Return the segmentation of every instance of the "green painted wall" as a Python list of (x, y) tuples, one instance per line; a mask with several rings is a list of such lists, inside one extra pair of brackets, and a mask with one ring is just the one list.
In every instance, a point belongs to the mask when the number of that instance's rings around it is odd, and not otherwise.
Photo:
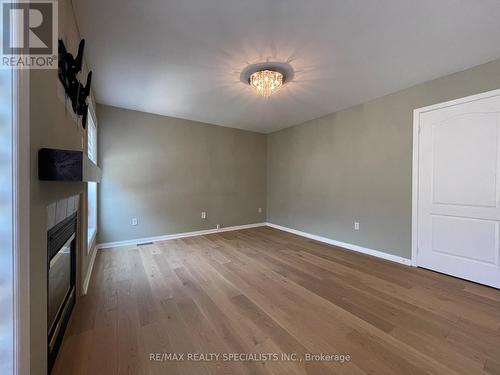
[[(415, 86), (336, 113), (273, 133), (268, 136), (267, 191), (268, 222), (399, 256), (410, 258), (411, 214), (412, 141), (413, 109), (491, 90), (500, 88), (500, 59), (474, 68)], [(360, 231), (354, 231), (354, 220), (360, 221)]]
[[(99, 188), (99, 219), (98, 242), (103, 243), (215, 228), (218, 223), (224, 227), (265, 221), (266, 185), (266, 136), (262, 134), (112, 107), (99, 105), (97, 110), (98, 122), (99, 163), (103, 171), (103, 178)], [(207, 211), (207, 220), (201, 220), (201, 211)], [(136, 216), (139, 225), (133, 227), (130, 222)], [(257, 212), (259, 207), (263, 209), (262, 213)]]

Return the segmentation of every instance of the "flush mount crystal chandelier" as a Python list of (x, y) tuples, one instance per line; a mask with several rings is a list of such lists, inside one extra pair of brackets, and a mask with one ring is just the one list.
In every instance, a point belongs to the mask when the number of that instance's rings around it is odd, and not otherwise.
[(294, 77), (294, 69), (290, 64), (286, 62), (267, 61), (265, 62), (251, 64), (241, 70), (240, 77), (240, 81), (246, 85), (249, 85), (252, 89), (252, 91), (257, 93), (261, 96), (267, 98), (278, 91), (286, 84), (292, 81)]
[(277, 71), (269, 70), (260, 70), (262, 71), (257, 71), (250, 75), (249, 82), (252, 87), (263, 97), (268, 97), (281, 88), (283, 84), (284, 78), (283, 74)]

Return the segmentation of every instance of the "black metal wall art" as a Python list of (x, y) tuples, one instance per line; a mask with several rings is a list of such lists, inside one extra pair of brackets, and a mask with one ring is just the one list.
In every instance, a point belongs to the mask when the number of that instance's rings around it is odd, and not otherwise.
[(82, 66), (85, 43), (85, 39), (82, 39), (79, 44), (77, 56), (75, 57), (67, 51), (63, 41), (59, 39), (58, 48), (59, 59), (58, 64), (58, 75), (67, 95), (71, 101), (73, 111), (79, 116), (82, 116), (82, 126), (86, 129), (88, 105), (86, 100), (90, 93), (92, 74), (91, 70), (88, 74), (86, 81), (85, 86), (78, 80), (77, 75), (81, 70)]

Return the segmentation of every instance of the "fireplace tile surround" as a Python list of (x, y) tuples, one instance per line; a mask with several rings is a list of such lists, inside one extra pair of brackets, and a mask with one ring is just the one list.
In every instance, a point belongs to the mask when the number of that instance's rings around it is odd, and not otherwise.
[(47, 208), (47, 230), (52, 228), (59, 223), (76, 212), (77, 212), (79, 204), (79, 195), (75, 195), (68, 198), (62, 199), (51, 204)]

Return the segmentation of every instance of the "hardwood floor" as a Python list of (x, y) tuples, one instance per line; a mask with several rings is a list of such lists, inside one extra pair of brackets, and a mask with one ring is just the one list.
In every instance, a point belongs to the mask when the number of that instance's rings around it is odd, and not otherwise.
[[(115, 248), (98, 252), (88, 294), (76, 306), (53, 373), (65, 375), (92, 374), (399, 374), (500, 374), (500, 291), (425, 270), (408, 267), (320, 243), (267, 227), (160, 242), (150, 245)], [(333, 353), (351, 356), (343, 362), (323, 361), (251, 360), (223, 361), (230, 353), (299, 353)], [(184, 353), (185, 359), (188, 353), (220, 353), (219, 361), (150, 361), (151, 353)]]

